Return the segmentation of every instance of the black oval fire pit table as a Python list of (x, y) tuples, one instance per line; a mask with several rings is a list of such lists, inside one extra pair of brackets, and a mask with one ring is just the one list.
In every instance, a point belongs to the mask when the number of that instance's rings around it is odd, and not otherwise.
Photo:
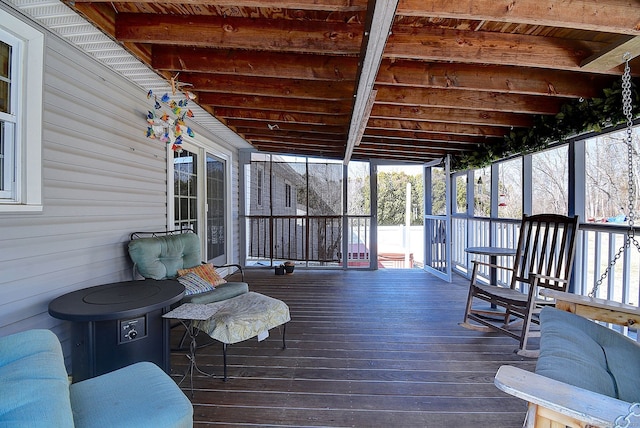
[(184, 294), (184, 287), (176, 280), (141, 280), (113, 283), (86, 288), (60, 296), (49, 303), (49, 312), (51, 316), (72, 322), (72, 374), (74, 382), (94, 377), (140, 361), (151, 361), (170, 374), (169, 321), (161, 316), (170, 310), (171, 305), (181, 300)]

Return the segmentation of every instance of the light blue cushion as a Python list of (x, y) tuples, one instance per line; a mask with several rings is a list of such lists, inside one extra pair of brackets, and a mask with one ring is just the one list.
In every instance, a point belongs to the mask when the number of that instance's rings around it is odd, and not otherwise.
[(182, 300), (183, 303), (191, 303), (204, 304), (216, 302), (232, 298), (248, 292), (249, 288), (247, 283), (243, 282), (226, 282), (228, 283), (221, 284), (215, 287), (212, 291), (186, 296)]
[(199, 237), (193, 233), (180, 234), (136, 239), (130, 241), (128, 245), (129, 254), (137, 270), (143, 277), (158, 280), (170, 278), (176, 278), (178, 269), (189, 268), (201, 264)]
[(629, 402), (640, 402), (640, 344), (608, 328), (575, 314), (547, 307), (540, 313), (541, 329), (540, 354), (536, 367), (536, 373), (576, 386)]
[(157, 366), (149, 362), (140, 362), (106, 374), (71, 385), (70, 390), (76, 427), (99, 428), (109, 427), (130, 428), (193, 427), (193, 409), (189, 400), (171, 378)]
[(73, 422), (69, 394), (69, 385), (60, 344), (55, 334), (48, 330), (35, 329), (22, 332), (0, 338), (0, 427), (73, 427)]
[(609, 371), (615, 380), (617, 388), (617, 398), (629, 402), (640, 402), (640, 344), (621, 334), (612, 331), (606, 327), (596, 324), (597, 330), (597, 334), (596, 339), (605, 352)]

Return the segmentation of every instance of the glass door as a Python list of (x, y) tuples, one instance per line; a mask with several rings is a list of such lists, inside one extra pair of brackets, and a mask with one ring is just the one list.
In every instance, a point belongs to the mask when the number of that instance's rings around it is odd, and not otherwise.
[(206, 248), (206, 260), (218, 265), (227, 264), (226, 249), (226, 231), (227, 227), (226, 208), (225, 161), (213, 155), (207, 153), (206, 158), (206, 175), (205, 179), (206, 185), (206, 235), (207, 239)]
[(452, 281), (450, 233), (451, 226), (450, 213), (451, 202), (449, 162), (447, 158), (435, 165), (427, 165), (424, 170), (425, 184), (425, 225), (424, 229), (425, 235), (425, 270), (449, 282)]

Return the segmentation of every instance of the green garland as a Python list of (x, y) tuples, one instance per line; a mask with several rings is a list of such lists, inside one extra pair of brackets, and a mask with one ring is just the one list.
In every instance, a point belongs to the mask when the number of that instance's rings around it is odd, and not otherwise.
[[(564, 141), (568, 138), (588, 132), (599, 132), (605, 128), (627, 122), (622, 110), (622, 92), (621, 81), (616, 81), (611, 88), (605, 88), (600, 98), (573, 100), (563, 105), (559, 113), (554, 116), (550, 115), (534, 115), (533, 124), (530, 128), (514, 128), (506, 135), (501, 143), (478, 145), (475, 150), (456, 156), (452, 157), (452, 170), (464, 170), (482, 168), (498, 160), (512, 155), (532, 153), (544, 149), (551, 143)], [(632, 79), (633, 118), (640, 116), (640, 94), (638, 80)]]

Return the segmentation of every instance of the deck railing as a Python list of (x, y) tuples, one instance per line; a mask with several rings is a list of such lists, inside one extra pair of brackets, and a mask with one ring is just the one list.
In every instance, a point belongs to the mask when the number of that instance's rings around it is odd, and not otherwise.
[[(630, 247), (625, 247), (620, 255), (616, 258), (627, 237), (627, 227), (623, 225), (588, 223), (580, 225), (574, 265), (574, 273), (570, 290), (576, 294), (588, 295), (608, 267), (612, 267), (597, 289), (596, 297), (639, 306), (640, 296), (640, 250), (632, 243)], [(470, 277), (472, 259), (479, 256), (466, 254), (465, 248), (475, 246), (492, 246), (516, 248), (520, 221), (507, 219), (471, 218), (463, 216), (454, 216), (452, 220), (452, 267), (455, 272)], [(498, 280), (501, 284), (508, 284), (511, 279), (507, 272), (498, 270)], [(513, 264), (512, 257), (498, 257), (498, 264), (508, 266)], [(616, 328), (624, 333), (637, 338), (637, 330), (630, 331), (626, 328)], [(485, 279), (489, 277), (488, 269), (480, 269), (480, 273)], [(640, 237), (640, 229), (634, 233)], [(615, 259), (615, 264), (610, 264)]]
[(348, 233), (343, 234), (343, 216), (247, 216), (246, 221), (248, 242), (247, 255), (247, 262), (252, 263), (259, 262), (278, 263), (285, 260), (307, 263), (316, 266), (342, 266), (343, 242), (343, 235), (347, 241), (347, 257), (348, 265), (354, 267), (369, 267), (370, 251), (370, 216), (346, 216)]

